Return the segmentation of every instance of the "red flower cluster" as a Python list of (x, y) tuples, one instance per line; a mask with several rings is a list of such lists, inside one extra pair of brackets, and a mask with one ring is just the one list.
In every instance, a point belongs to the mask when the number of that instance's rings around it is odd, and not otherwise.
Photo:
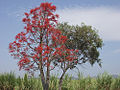
[(18, 62), (18, 64), (20, 68), (21, 69), (23, 65), (28, 64), (26, 63), (30, 63), (30, 60), (28, 58), (24, 57)]
[(59, 64), (61, 62), (71, 62), (77, 59), (76, 53), (78, 53), (78, 50), (75, 50), (67, 49), (64, 44), (67, 40), (67, 37), (62, 35), (60, 30), (56, 29), (57, 22), (57, 18), (60, 16), (58, 14), (54, 14), (54, 13), (56, 10), (56, 6), (52, 5), (52, 3), (45, 2), (47, 3), (41, 3), (41, 5), (40, 6), (33, 9), (31, 9), (29, 13), (25, 13), (25, 18), (23, 18), (23, 22), (24, 22), (26, 26), (24, 27), (25, 31), (17, 34), (14, 42), (9, 44), (9, 49), (12, 56), (16, 57), (21, 61), (17, 62), (21, 69), (23, 66), (25, 70), (29, 70), (29, 68), (36, 67), (36, 65), (39, 65), (42, 61), (42, 65), (48, 66), (52, 64), (49, 62), (51, 62), (55, 60), (58, 60)]

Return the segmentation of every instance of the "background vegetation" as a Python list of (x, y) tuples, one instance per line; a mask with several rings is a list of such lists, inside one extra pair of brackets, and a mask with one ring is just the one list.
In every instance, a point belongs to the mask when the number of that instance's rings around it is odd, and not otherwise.
[[(120, 90), (120, 76), (116, 78), (115, 78), (110, 75), (106, 73), (101, 74), (96, 77), (85, 77), (81, 74), (79, 72), (77, 79), (74, 79), (68, 75), (67, 74), (65, 75), (62, 87), (62, 90)], [(0, 74), (0, 90), (43, 90), (42, 88), (42, 84), (40, 78), (28, 77), (28, 76), (26, 73), (23, 78), (19, 77), (15, 77), (14, 73), (6, 73), (4, 74)], [(57, 76), (52, 75), (50, 79), (50, 85), (49, 90), (58, 90), (58, 80)]]

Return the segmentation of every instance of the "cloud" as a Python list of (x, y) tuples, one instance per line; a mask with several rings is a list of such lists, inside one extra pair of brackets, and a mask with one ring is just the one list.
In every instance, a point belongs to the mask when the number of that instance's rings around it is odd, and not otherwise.
[[(86, 25), (90, 25), (94, 27), (92, 28), (96, 28), (99, 32), (99, 34), (104, 41), (120, 41), (120, 10), (113, 8), (115, 9), (108, 7), (96, 7), (92, 8), (86, 7), (77, 7), (73, 8), (69, 8), (61, 9), (57, 10), (57, 12), (60, 16), (59, 22), (60, 21), (61, 22), (68, 22), (70, 24), (77, 25), (75, 24), (81, 25), (81, 22), (84, 22)], [(21, 21), (24, 15), (24, 12), (29, 11), (24, 8), (20, 8), (18, 11), (11, 13), (8, 15), (13, 15), (17, 17), (17, 20)]]
[(69, 24), (72, 24), (77, 25), (75, 24), (81, 25), (81, 22), (83, 22), (87, 25), (90, 25), (94, 27), (98, 30), (101, 37), (102, 38), (104, 39), (102, 40), (109, 41), (119, 41), (120, 39), (120, 10), (114, 9), (108, 7), (88, 8), (82, 8), (76, 7), (78, 8), (68, 8), (60, 10), (59, 10), (56, 12), (60, 15), (60, 19), (58, 19), (62, 22), (69, 22)]

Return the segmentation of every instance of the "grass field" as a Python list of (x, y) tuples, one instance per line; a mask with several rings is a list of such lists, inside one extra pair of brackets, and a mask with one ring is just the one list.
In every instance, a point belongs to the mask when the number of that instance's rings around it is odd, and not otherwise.
[[(102, 73), (104, 74), (99, 75), (96, 77), (95, 78), (91, 77), (85, 77), (81, 74), (78, 74), (78, 78), (76, 79), (71, 79), (73, 78), (67, 75), (65, 75), (63, 83), (62, 90), (120, 90), (120, 77), (114, 78), (110, 75), (106, 73)], [(33, 78), (35, 77), (28, 78), (27, 74), (25, 74), (23, 78), (17, 77), (15, 77), (14, 73), (8, 73), (4, 74), (0, 74), (0, 90), (43, 90), (42, 88), (42, 84), (40, 78)], [(55, 76), (51, 76), (50, 81), (50, 86), (49, 90), (58, 90), (58, 81), (59, 79)]]

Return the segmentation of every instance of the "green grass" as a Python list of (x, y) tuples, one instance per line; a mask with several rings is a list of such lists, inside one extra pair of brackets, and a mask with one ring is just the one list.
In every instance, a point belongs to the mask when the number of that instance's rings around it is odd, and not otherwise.
[[(63, 81), (62, 90), (120, 90), (120, 75), (118, 78), (114, 78), (110, 75), (106, 73), (104, 73), (99, 75), (95, 78), (94, 78), (87, 76), (89, 77), (85, 77), (81, 74), (78, 74), (78, 79), (72, 79), (72, 77), (66, 74)], [(6, 73), (4, 74), (0, 74), (0, 90), (43, 90), (42, 87), (41, 79), (39, 78), (33, 78), (35, 77), (28, 78), (27, 74), (25, 74), (23, 78), (17, 77), (19, 78), (15, 77), (14, 73)], [(50, 86), (49, 90), (58, 90), (58, 83), (59, 79), (56, 76), (52, 75), (50, 79)]]

